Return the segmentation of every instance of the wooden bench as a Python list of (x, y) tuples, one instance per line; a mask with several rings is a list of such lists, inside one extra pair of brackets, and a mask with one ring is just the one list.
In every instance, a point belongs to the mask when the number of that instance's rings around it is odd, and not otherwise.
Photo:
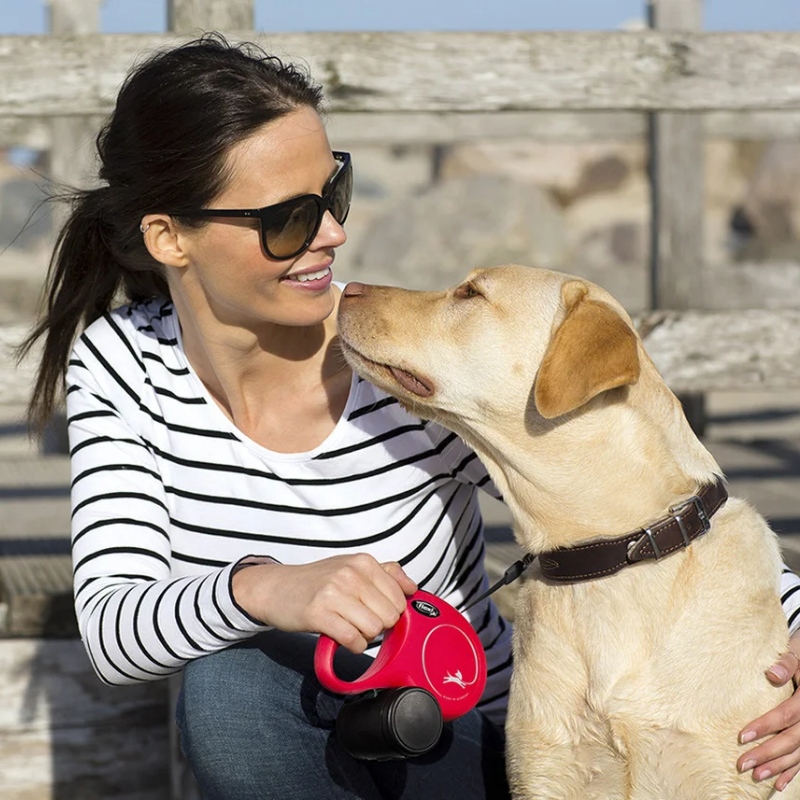
[[(500, 117), (505, 131), (513, 114), (520, 134), (559, 136), (555, 114), (591, 111), (568, 125), (615, 134), (627, 126), (630, 135), (650, 135), (657, 175), (653, 206), (655, 307), (684, 308), (705, 298), (696, 288), (699, 277), (702, 219), (701, 121), (685, 111), (728, 113), (735, 129), (758, 112), (770, 112), (772, 121), (755, 127), (797, 131), (797, 65), (800, 43), (798, 34), (699, 34), (674, 30), (697, 27), (699, 0), (660, 0), (656, 24), (670, 33), (418, 33), (254, 34), (254, 0), (167, 0), (171, 31), (188, 38), (203, 30), (238, 31), (238, 38), (259, 39), (268, 50), (304, 60), (324, 85), (333, 110), (350, 129), (399, 144), (408, 130), (435, 146), (444, 141), (473, 136), (476, 120), (488, 134)], [(25, 800), (54, 796), (111, 797), (123, 800), (189, 800), (195, 792), (177, 753), (168, 708), (176, 681), (123, 689), (104, 687), (92, 673), (71, 618), (71, 573), (68, 554), (51, 551), (67, 539), (68, 509), (53, 515), (41, 552), (16, 551), (0, 557), (0, 639), (0, 738), (4, 793)], [(54, 178), (79, 185), (88, 163), (86, 118), (106, 114), (126, 70), (142, 53), (174, 42), (174, 35), (86, 35), (99, 29), (99, 0), (52, 0), (54, 36), (0, 38), (0, 136), (5, 144), (24, 144), (14, 137), (36, 137), (50, 145)], [(718, 389), (786, 389), (800, 386), (800, 311), (652, 312), (638, 319), (651, 354), (673, 390), (691, 395)], [(18, 340), (23, 328), (0, 328), (0, 408), (22, 408), (30, 387), (30, 364), (14, 370), (2, 343)], [(501, 573), (512, 552), (491, 550), (488, 568)], [(65, 456), (52, 455), (47, 469), (65, 469)], [(47, 460), (31, 456), (32, 470)]]

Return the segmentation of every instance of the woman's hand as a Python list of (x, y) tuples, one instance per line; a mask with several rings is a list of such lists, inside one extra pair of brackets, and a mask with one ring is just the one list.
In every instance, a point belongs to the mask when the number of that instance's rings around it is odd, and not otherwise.
[[(742, 772), (753, 769), (753, 777), (757, 782), (776, 775), (775, 789), (782, 791), (800, 770), (800, 691), (796, 688), (794, 694), (776, 707), (746, 726), (739, 735), (740, 743), (745, 744), (767, 736), (771, 737), (740, 757), (737, 762), (737, 768)], [(789, 649), (766, 673), (769, 681), (778, 687), (794, 679), (795, 688), (800, 680), (800, 632), (790, 639)]]
[(300, 631), (324, 633), (355, 654), (363, 652), (370, 641), (397, 622), (406, 608), (406, 596), (414, 593), (417, 587), (396, 562), (380, 563), (369, 554), (337, 556), (308, 564), (294, 566), (275, 563), (249, 566), (238, 571), (233, 578), (233, 592), (236, 602), (254, 618), (285, 631)]

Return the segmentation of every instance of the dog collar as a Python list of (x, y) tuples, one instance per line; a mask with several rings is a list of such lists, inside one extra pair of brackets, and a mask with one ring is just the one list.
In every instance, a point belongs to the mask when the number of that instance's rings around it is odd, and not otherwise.
[(667, 516), (646, 527), (614, 539), (602, 540), (567, 548), (559, 548), (541, 553), (538, 560), (544, 577), (554, 581), (575, 582), (594, 579), (613, 574), (627, 566), (647, 560), (656, 560), (686, 547), (695, 539), (710, 530), (710, 519), (728, 499), (728, 493), (721, 477), (717, 477), (714, 483), (706, 485), (694, 496), (670, 508)]

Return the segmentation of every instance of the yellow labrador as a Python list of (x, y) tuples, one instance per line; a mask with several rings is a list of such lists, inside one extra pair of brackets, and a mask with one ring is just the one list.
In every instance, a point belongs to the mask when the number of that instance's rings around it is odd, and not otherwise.
[[(338, 311), (342, 348), (355, 370), (396, 397), (415, 414), (438, 421), (462, 436), (483, 459), (513, 514), (516, 539), (526, 551), (541, 556), (518, 594), (515, 622), (515, 663), (507, 727), (509, 776), (514, 797), (589, 800), (695, 800), (768, 797), (772, 787), (736, 770), (738, 730), (785, 698), (792, 690), (770, 686), (763, 673), (787, 647), (788, 634), (778, 595), (781, 561), (777, 539), (760, 515), (741, 499), (727, 498), (718, 465), (689, 428), (679, 404), (657, 372), (623, 308), (606, 291), (586, 281), (555, 272), (510, 265), (472, 272), (460, 286), (439, 293), (349, 284)], [(800, 781), (793, 782), (781, 796), (800, 798)]]

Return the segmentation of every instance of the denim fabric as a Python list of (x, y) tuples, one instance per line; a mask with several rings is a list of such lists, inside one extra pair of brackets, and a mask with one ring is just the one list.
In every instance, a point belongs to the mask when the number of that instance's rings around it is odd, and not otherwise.
[[(352, 758), (339, 746), (334, 733), (334, 724), (342, 699), (322, 689), (313, 672), (313, 655), (316, 637), (270, 630), (245, 643), (196, 660), (187, 665), (176, 713), (182, 748), (207, 800), (303, 800), (374, 799), (440, 800), (444, 798), (506, 800), (508, 791), (505, 775), (503, 734), (476, 710), (446, 725), (440, 744), (428, 755), (401, 761), (368, 762)], [(336, 673), (349, 681), (362, 674), (372, 659), (353, 655), (339, 647), (335, 663)]]

